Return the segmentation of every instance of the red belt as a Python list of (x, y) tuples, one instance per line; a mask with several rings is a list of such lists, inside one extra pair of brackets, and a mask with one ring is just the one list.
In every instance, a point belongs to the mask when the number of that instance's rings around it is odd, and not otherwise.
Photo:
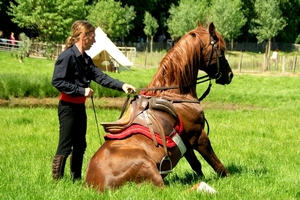
[(80, 104), (84, 104), (86, 100), (86, 97), (84, 96), (73, 96), (66, 94), (62, 92), (60, 94), (60, 100), (61, 100), (72, 103)]

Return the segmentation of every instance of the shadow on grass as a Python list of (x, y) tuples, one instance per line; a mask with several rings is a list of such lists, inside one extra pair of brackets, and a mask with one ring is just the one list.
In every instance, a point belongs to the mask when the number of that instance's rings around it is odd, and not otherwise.
[[(199, 176), (195, 173), (191, 171), (192, 172), (187, 172), (182, 175), (177, 175), (179, 174), (173, 173), (169, 174), (164, 180), (165, 185), (170, 185), (175, 183), (184, 184), (189, 184), (193, 182), (205, 181), (222, 179), (224, 177), (222, 177), (215, 173), (215, 175), (208, 178)], [(246, 166), (238, 165), (234, 163), (230, 163), (230, 164), (226, 166), (227, 169), (230, 174), (229, 177), (232, 175), (251, 174), (252, 174), (256, 176), (260, 176), (268, 173), (268, 169), (264, 166)]]
[(231, 175), (244, 174), (252, 174), (259, 175), (266, 174), (268, 173), (268, 169), (264, 166), (256, 166), (250, 165), (252, 166), (246, 166), (238, 165), (234, 163), (230, 163), (230, 164), (226, 166), (227, 169)]
[(165, 185), (171, 185), (175, 183), (181, 184), (184, 185), (190, 185), (191, 183), (195, 183), (203, 181), (207, 181), (214, 180), (222, 179), (222, 177), (217, 174), (214, 175), (216, 176), (211, 176), (208, 178), (207, 178), (203, 176), (198, 176), (196, 173), (192, 172), (187, 172), (180, 176), (177, 174), (171, 174), (167, 177), (164, 180)]
[(175, 183), (184, 184), (184, 185), (189, 184), (192, 182), (195, 182), (201, 179), (203, 179), (204, 178), (199, 176), (195, 173), (191, 172), (187, 173), (189, 172), (186, 173), (182, 176), (178, 176), (178, 174), (169, 174), (164, 180), (165, 185), (171, 185)]

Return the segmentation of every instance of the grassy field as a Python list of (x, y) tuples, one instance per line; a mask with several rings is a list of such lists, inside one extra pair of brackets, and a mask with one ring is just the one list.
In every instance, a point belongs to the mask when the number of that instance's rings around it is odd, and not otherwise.
[[(183, 158), (171, 174), (165, 179), (166, 188), (162, 189), (153, 187), (149, 184), (137, 185), (129, 183), (117, 191), (107, 191), (100, 194), (83, 186), (83, 181), (74, 183), (70, 179), (68, 163), (66, 167), (66, 176), (61, 182), (53, 182), (51, 176), (51, 162), (56, 149), (58, 137), (58, 129), (57, 108), (43, 106), (37, 107), (0, 107), (0, 128), (2, 145), (0, 147), (1, 160), (0, 171), (0, 199), (126, 199), (164, 199), (169, 200), (176, 199), (248, 199), (252, 200), (265, 199), (300, 199), (300, 153), (299, 142), (300, 80), (298, 76), (264, 75), (248, 75), (236, 73), (232, 83), (227, 86), (213, 85), (211, 92), (208, 97), (201, 102), (210, 126), (210, 137), (214, 150), (232, 175), (226, 178), (219, 178), (208, 164), (197, 154), (203, 165), (204, 179), (200, 179), (193, 174), (187, 162)], [(92, 108), (87, 108), (88, 122), (87, 141), (88, 145), (85, 157), (83, 170), (85, 174), (87, 162), (102, 143), (104, 133), (101, 127), (99, 138)], [(46, 77), (52, 74), (53, 66), (51, 61), (44, 60), (45, 64), (40, 67), (40, 62), (33, 59), (24, 62), (38, 62), (32, 68), (24, 69), (16, 62), (10, 73), (16, 74), (32, 72), (32, 80), (38, 74), (37, 70)], [(132, 72), (125, 72), (111, 75), (129, 80), (136, 80), (140, 86), (150, 80), (155, 70), (143, 71), (134, 68)], [(98, 121), (112, 121), (117, 119), (120, 113), (119, 109), (96, 108)], [(217, 191), (217, 195), (212, 195), (194, 192), (185, 192), (188, 188), (201, 181), (205, 181)], [(197, 90), (199, 95), (207, 88), (206, 83), (199, 85)], [(102, 104), (101, 99), (96, 98), (96, 104)], [(7, 74), (6, 65), (3, 67), (1, 62), (1, 66)]]
[[(51, 80), (53, 72), (54, 66), (55, 61), (53, 60), (30, 58), (25, 58), (23, 63), (21, 63), (10, 55), (10, 53), (4, 52), (0, 52), (0, 67), (1, 71), (0, 76), (0, 99), (7, 99), (27, 97), (45, 98), (46, 97), (57, 97), (59, 94), (57, 90), (51, 85)], [(133, 68), (132, 70), (122, 71), (119, 73), (114, 73), (108, 72), (109, 75), (115, 78), (128, 83), (133, 84), (138, 88), (145, 87), (146, 84), (150, 82), (152, 75), (156, 70), (155, 68), (150, 69), (140, 68)], [(92, 81), (91, 86), (94, 90), (94, 97), (100, 97), (107, 96), (114, 97), (120, 96), (124, 95), (118, 91), (108, 89), (100, 86)]]

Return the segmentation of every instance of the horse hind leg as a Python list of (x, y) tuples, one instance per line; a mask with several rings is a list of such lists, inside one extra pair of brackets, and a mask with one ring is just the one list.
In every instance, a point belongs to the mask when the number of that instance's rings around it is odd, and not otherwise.
[(158, 171), (156, 164), (145, 152), (144, 150), (138, 149), (127, 149), (121, 148), (119, 149), (115, 149), (112, 151), (106, 151), (106, 154), (99, 153), (91, 159), (88, 166), (86, 178), (86, 186), (91, 186), (96, 189), (100, 191), (107, 189), (116, 189), (123, 185), (127, 182), (133, 182), (139, 184), (145, 182), (149, 182), (158, 187), (163, 187), (164, 183), (162, 177)]
[[(144, 181), (152, 183), (155, 186), (160, 187), (164, 187), (164, 182), (162, 176), (159, 172), (156, 164), (153, 160), (147, 159), (145, 160), (144, 160), (135, 178), (134, 178), (136, 183), (143, 183)], [(132, 173), (133, 173), (137, 172), (135, 170), (137, 169), (133, 169)]]
[(214, 152), (209, 139), (205, 131), (203, 129), (202, 133), (199, 138), (197, 144), (198, 145), (197, 148), (198, 151), (201, 155), (209, 164), (220, 176), (224, 177), (229, 175), (229, 173), (225, 167), (218, 158)]

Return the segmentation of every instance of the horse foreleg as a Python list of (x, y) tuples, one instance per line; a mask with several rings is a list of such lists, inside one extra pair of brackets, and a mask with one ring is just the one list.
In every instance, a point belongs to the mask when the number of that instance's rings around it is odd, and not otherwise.
[(202, 131), (202, 133), (199, 138), (197, 143), (198, 143), (197, 149), (202, 156), (217, 173), (223, 177), (229, 175), (229, 173), (227, 170), (218, 158), (214, 152), (209, 139), (205, 131)]
[(200, 162), (196, 156), (193, 149), (191, 149), (187, 151), (184, 156), (190, 165), (192, 169), (196, 172), (198, 176), (204, 177), (204, 175), (202, 171), (202, 167)]

